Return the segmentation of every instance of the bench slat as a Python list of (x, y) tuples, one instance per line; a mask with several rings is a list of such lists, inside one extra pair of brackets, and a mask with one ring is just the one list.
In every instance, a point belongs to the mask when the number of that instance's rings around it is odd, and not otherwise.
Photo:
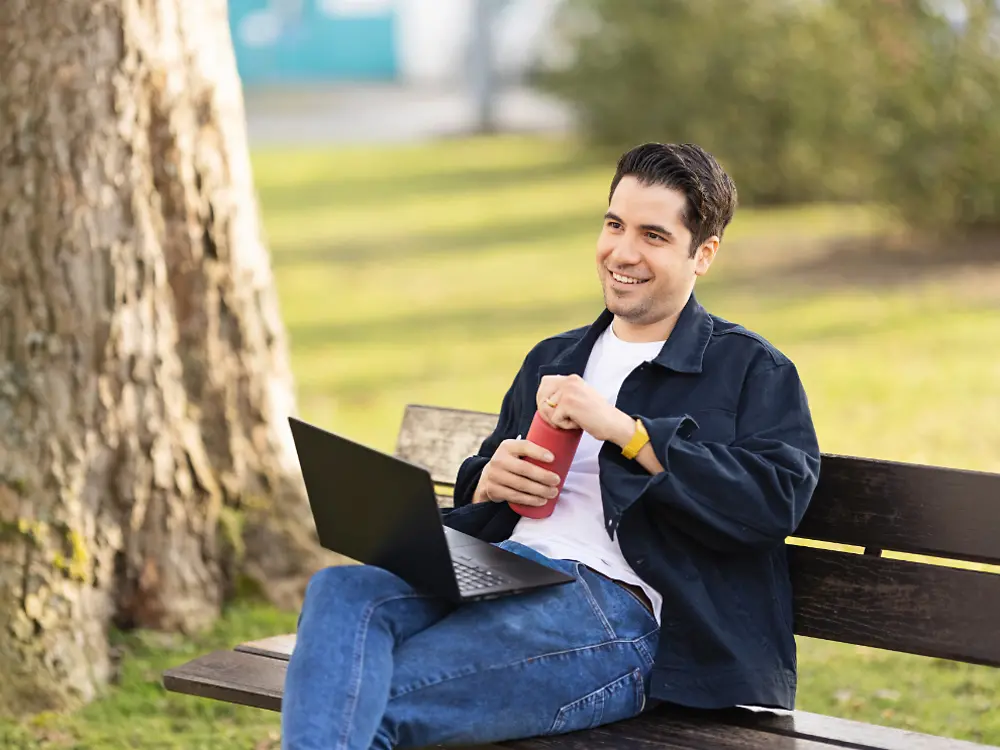
[[(719, 750), (752, 750), (758, 748), (766, 750), (839, 750), (843, 746), (810, 739), (785, 736), (720, 722), (692, 723), (678, 716), (643, 717), (602, 727), (578, 734), (579, 740), (571, 744), (559, 745), (559, 750), (585, 750), (591, 746), (590, 742), (591, 734), (607, 738), (611, 748), (622, 747), (625, 740), (640, 740), (647, 743), (646, 747), (692, 748)], [(523, 745), (523, 750), (536, 747), (530, 742)]]
[[(1000, 542), (995, 530), (1000, 529), (1000, 475), (914, 464), (823, 454), (820, 480), (808, 512), (795, 535), (801, 538), (986, 563), (1000, 563)], [(463, 459), (477, 451), (483, 439), (494, 429), (499, 415), (409, 404), (405, 411), (397, 448), (399, 456), (428, 468), (437, 484), (452, 485)], [(439, 497), (442, 506), (449, 502)]]
[(216, 651), (164, 672), (163, 683), (166, 690), (242, 705), (274, 711), (280, 711), (287, 661), (234, 651)]
[(238, 651), (287, 661), (291, 656), (296, 640), (296, 634), (283, 634), (244, 643), (237, 646), (235, 650)]
[[(980, 750), (992, 746), (844, 719), (801, 711), (796, 711), (787, 715), (761, 714), (752, 718), (753, 726), (778, 734), (804, 738), (820, 739), (847, 747), (875, 747), (881, 750)], [(740, 722), (747, 720), (741, 716), (735, 721)]]
[(1000, 575), (990, 573), (792, 545), (788, 548), (795, 599), (795, 630), (799, 635), (993, 666), (1000, 666), (1000, 640), (997, 636), (1000, 619)]
[(459, 467), (465, 458), (478, 452), (482, 442), (496, 427), (498, 415), (472, 411), (413, 405), (407, 405), (397, 441), (396, 456), (428, 468), (435, 483), (450, 485), (454, 483)]
[(759, 732), (744, 733), (739, 729), (721, 726), (714, 732), (667, 734), (660, 736), (633, 736), (616, 731), (610, 726), (562, 735), (506, 742), (498, 746), (512, 750), (771, 750), (842, 750), (842, 746), (797, 739)]
[(986, 473), (849, 457), (823, 455), (821, 467), (821, 478), (805, 518), (796, 533), (798, 537), (988, 563), (1000, 562), (1000, 476)]
[[(664, 704), (630, 721), (604, 727), (602, 731), (649, 739), (671, 737), (681, 740), (693, 740), (687, 747), (726, 747), (725, 742), (732, 737), (747, 743), (736, 747), (834, 747), (869, 748), (880, 750), (983, 750), (986, 746), (963, 741), (803, 712), (770, 712), (733, 709), (718, 711), (688, 709)], [(768, 735), (771, 739), (764, 741), (759, 738)]]

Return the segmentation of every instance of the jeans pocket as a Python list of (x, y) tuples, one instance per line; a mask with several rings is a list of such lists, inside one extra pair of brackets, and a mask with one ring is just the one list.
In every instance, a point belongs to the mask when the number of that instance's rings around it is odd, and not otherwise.
[(560, 709), (548, 734), (553, 735), (588, 729), (636, 716), (642, 711), (645, 701), (645, 689), (641, 669), (634, 669), (621, 677), (581, 698), (566, 705)]

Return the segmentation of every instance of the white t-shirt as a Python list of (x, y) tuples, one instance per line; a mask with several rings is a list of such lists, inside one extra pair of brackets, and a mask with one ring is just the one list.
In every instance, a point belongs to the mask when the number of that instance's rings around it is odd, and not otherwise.
[[(649, 598), (658, 623), (660, 619), (662, 596), (635, 573), (624, 558), (617, 537), (609, 538), (606, 528), (599, 478), (598, 454), (603, 444), (584, 432), (553, 513), (545, 519), (520, 518), (510, 539), (532, 548), (550, 558), (578, 561), (613, 579), (641, 587)], [(612, 404), (616, 403), (619, 390), (626, 377), (641, 363), (656, 358), (665, 342), (632, 343), (618, 339), (610, 324), (593, 346), (583, 377), (585, 381)]]

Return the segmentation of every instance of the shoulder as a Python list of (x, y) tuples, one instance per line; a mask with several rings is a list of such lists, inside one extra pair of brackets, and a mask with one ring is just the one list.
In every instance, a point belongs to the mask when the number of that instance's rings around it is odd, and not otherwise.
[(591, 327), (586, 325), (577, 328), (552, 335), (538, 342), (529, 352), (525, 358), (525, 364), (537, 366), (548, 363), (564, 351), (579, 342)]
[(713, 329), (709, 345), (721, 349), (725, 354), (735, 356), (761, 367), (779, 367), (792, 364), (787, 356), (763, 336), (737, 323), (712, 315)]

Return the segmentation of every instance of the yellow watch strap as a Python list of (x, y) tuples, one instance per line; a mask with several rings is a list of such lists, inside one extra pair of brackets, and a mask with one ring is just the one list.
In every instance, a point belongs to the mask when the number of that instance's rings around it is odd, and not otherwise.
[(623, 447), (622, 454), (627, 459), (631, 460), (635, 458), (643, 447), (649, 442), (649, 436), (643, 423), (640, 419), (635, 419), (636, 429), (628, 444)]

